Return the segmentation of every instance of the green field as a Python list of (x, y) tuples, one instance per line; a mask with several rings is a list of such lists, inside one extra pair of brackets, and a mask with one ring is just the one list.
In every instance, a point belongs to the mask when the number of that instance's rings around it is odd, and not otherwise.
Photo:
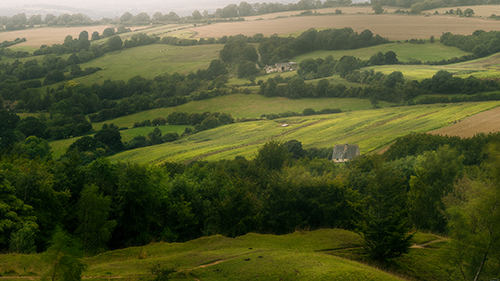
[[(197, 159), (212, 160), (231, 159), (238, 155), (250, 158), (254, 157), (261, 145), (272, 139), (283, 141), (295, 139), (302, 142), (304, 148), (315, 147), (332, 147), (336, 144), (350, 143), (359, 145), (362, 154), (376, 151), (387, 146), (397, 138), (412, 133), (430, 131), (450, 125), (456, 120), (460, 120), (478, 113), (500, 106), (500, 102), (473, 103), (424, 105), (403, 107), (394, 107), (371, 110), (361, 110), (336, 114), (286, 118), (270, 121), (258, 121), (232, 124), (201, 132), (174, 142), (122, 152), (109, 158), (113, 161), (126, 161), (140, 163), (160, 163), (164, 161), (191, 161)], [(287, 127), (280, 127), (281, 121), (291, 125)]]
[(299, 62), (307, 58), (324, 58), (331, 55), (336, 59), (340, 59), (342, 56), (349, 55), (354, 56), (363, 60), (368, 60), (370, 57), (378, 52), (384, 53), (390, 51), (395, 52), (399, 61), (403, 62), (407, 62), (412, 59), (424, 62), (429, 61), (440, 61), (444, 59), (449, 59), (455, 57), (459, 57), (470, 54), (455, 47), (446, 46), (439, 42), (420, 44), (402, 43), (392, 43), (379, 45), (365, 48), (350, 50), (320, 51), (316, 51), (295, 57), (293, 60)]
[[(201, 238), (183, 243), (155, 243), (142, 247), (133, 247), (104, 253), (83, 260), (89, 267), (83, 274), (83, 279), (106, 280), (117, 278), (124, 280), (143, 280), (153, 277), (149, 271), (153, 264), (159, 263), (165, 267), (174, 267), (178, 272), (171, 275), (172, 280), (303, 280), (406, 280), (395, 275), (355, 261), (338, 257), (340, 255), (349, 257), (347, 250), (359, 250), (363, 242), (359, 235), (349, 231), (337, 229), (324, 229), (313, 231), (301, 231), (281, 236), (250, 233), (233, 239), (218, 235)], [(0, 254), (0, 272), (5, 280), (29, 280), (44, 273), (46, 265), (42, 255)], [(439, 248), (430, 249), (410, 249), (409, 256), (394, 260), (400, 267), (404, 267), (416, 278), (433, 274), (434, 280), (442, 280), (442, 276), (446, 277), (444, 269), (434, 272), (436, 266), (440, 267), (440, 263), (428, 258), (440, 253)], [(440, 237), (418, 233), (415, 238), (420, 241), (433, 241)]]
[[(157, 117), (165, 117), (174, 112), (202, 113), (207, 111), (212, 112), (222, 112), (231, 114), (235, 118), (240, 118), (259, 117), (263, 114), (279, 113), (290, 111), (301, 113), (306, 108), (312, 108), (315, 110), (319, 110), (327, 108), (339, 108), (343, 111), (349, 111), (367, 109), (373, 107), (368, 99), (342, 98), (321, 98), (291, 99), (280, 97), (269, 98), (256, 94), (233, 94), (200, 101), (194, 101), (175, 107), (153, 109), (98, 123), (93, 124), (94, 129), (100, 129), (104, 123), (113, 123), (120, 127), (127, 127), (131, 128), (135, 122), (140, 122), (148, 119), (152, 120)], [(379, 106), (390, 106), (390, 103), (385, 102), (381, 102)]]
[(188, 46), (189, 47), (157, 44), (143, 46), (107, 53), (103, 56), (81, 65), (82, 69), (89, 67), (99, 67), (103, 69), (91, 75), (75, 79), (75, 81), (89, 85), (107, 80), (127, 80), (137, 75), (151, 79), (159, 75), (177, 72), (186, 74), (191, 71), (195, 72), (199, 69), (206, 69), (212, 60), (217, 59), (221, 50), (224, 45), (219, 44)]

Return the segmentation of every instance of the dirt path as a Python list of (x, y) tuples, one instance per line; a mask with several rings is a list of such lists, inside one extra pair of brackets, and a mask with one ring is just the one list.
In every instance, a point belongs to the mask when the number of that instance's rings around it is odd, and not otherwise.
[(433, 243), (446, 242), (450, 240), (446, 238), (441, 238), (439, 239), (438, 239), (424, 243), (420, 244), (415, 244), (410, 247), (410, 248), (427, 249), (428, 249), (427, 246), (433, 244)]
[(184, 164), (188, 164), (192, 162), (197, 161), (206, 157), (224, 152), (237, 149), (269, 141), (277, 138), (295, 131), (299, 130), (326, 120), (327, 119), (322, 119), (302, 126), (297, 127), (277, 135), (273, 136), (269, 138), (237, 146), (224, 149), (212, 152), (202, 155), (190, 160), (184, 162)]

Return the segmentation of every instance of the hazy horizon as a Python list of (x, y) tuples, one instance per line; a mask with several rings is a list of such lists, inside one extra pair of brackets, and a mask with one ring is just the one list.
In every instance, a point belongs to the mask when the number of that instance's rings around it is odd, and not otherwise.
[[(184, 16), (191, 15), (193, 11), (198, 10), (201, 12), (206, 10), (212, 13), (218, 8), (222, 8), (230, 4), (238, 4), (243, 0), (193, 0), (185, 1), (163, 0), (144, 0), (140, 1), (134, 0), (113, 0), (107, 1), (89, 0), (85, 1), (63, 0), (16, 0), (18, 1), (7, 3), (0, 3), (0, 16), (11, 16), (18, 13), (23, 12), (28, 15), (37, 14), (45, 15), (51, 13), (55, 15), (65, 13), (81, 13), (86, 14), (94, 20), (98, 20), (107, 17), (113, 18), (127, 12), (134, 14), (145, 12), (152, 16), (155, 12), (168, 13), (172, 11), (177, 13), (180, 16)], [(273, 0), (267, 2), (290, 3), (299, 1), (287, 0)], [(249, 3), (265, 2), (267, 1), (245, 1)]]
[[(211, 14), (218, 8), (222, 8), (230, 4), (240, 4), (243, 0), (193, 0), (185, 1), (163, 0), (144, 0), (140, 1), (134, 0), (110, 0), (106, 1), (92, 0), (81, 1), (69, 0), (19, 0), (5, 3), (0, 2), (0, 16), (11, 16), (20, 13), (24, 13), (28, 16), (41, 13), (43, 17), (47, 14), (53, 14), (57, 16), (64, 13), (81, 13), (89, 16), (94, 20), (99, 20), (106, 17), (111, 18), (120, 17), (124, 12), (129, 12), (133, 14), (144, 12), (151, 16), (156, 12), (167, 14), (172, 11), (181, 16), (191, 15), (196, 10), (202, 12), (206, 10)], [(258, 2), (261, 3), (296, 3), (300, 0), (273, 0), (269, 1), (247, 0), (250, 4)], [(366, 2), (363, 0), (353, 0), (353, 2)]]

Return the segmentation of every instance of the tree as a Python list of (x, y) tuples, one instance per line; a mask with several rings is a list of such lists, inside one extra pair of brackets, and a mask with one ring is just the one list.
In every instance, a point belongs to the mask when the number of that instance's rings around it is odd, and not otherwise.
[(382, 14), (383, 12), (384, 11), (381, 3), (376, 3), (376, 4), (372, 6), (372, 10), (373, 9), (375, 14)]
[(500, 146), (497, 144), (488, 146), (488, 159), (486, 163), (486, 171), (475, 177), (464, 177), (454, 185), (453, 192), (444, 198), (450, 238), (448, 260), (454, 270), (450, 277), (461, 278), (465, 280), (475, 280), (489, 279), (484, 275), (495, 276), (498, 272), (498, 263), (500, 259), (500, 226), (498, 222), (500, 218), (500, 173)]
[(472, 17), (474, 15), (474, 11), (470, 8), (467, 8), (463, 13), (464, 16), (467, 17)]
[(123, 45), (123, 42), (121, 38), (117, 35), (112, 37), (111, 37), (107, 39), (106, 44), (109, 46), (111, 51), (113, 51), (121, 49)]
[(384, 54), (385, 59), (385, 63), (388, 64), (394, 64), (398, 63), (398, 60), (395, 52), (391, 51), (389, 51)]
[(54, 234), (51, 239), (50, 246), (44, 254), (44, 260), (48, 264), (50, 269), (46, 274), (46, 278), (49, 278), (53, 281), (57, 280), (68, 281), (80, 281), (82, 273), (86, 270), (86, 266), (81, 259), (83, 254), (77, 241), (64, 231), (61, 227), (57, 227)]
[(201, 13), (197, 10), (195, 10), (192, 14), (193, 19), (196, 20), (202, 19), (202, 17)]
[(93, 41), (101, 39), (101, 38), (98, 31), (94, 31), (91, 36), (91, 40)]
[(19, 121), (20, 121), (20, 117), (14, 113), (4, 110), (0, 110), (0, 151), (9, 148), (16, 140), (15, 136), (14, 131), (17, 126)]
[(294, 139), (285, 143), (285, 147), (286, 146), (288, 151), (290, 154), (291, 158), (295, 159), (299, 159), (304, 157), (305, 155), (305, 153), (302, 147), (302, 143)]
[(208, 80), (212, 80), (220, 75), (223, 75), (228, 73), (228, 72), (225, 65), (222, 61), (217, 59), (218, 60), (212, 60), (210, 64), (208, 69), (206, 71), (205, 78)]
[(410, 190), (408, 193), (410, 218), (416, 228), (429, 230), (444, 233), (446, 225), (446, 220), (443, 213), (445, 209), (442, 198), (452, 191), (453, 184), (462, 167), (463, 156), (459, 156), (455, 150), (451, 149), (447, 145), (438, 148), (437, 151), (429, 151), (418, 157), (417, 163), (415, 166), (415, 175), (410, 178)]
[(152, 132), (148, 133), (148, 137), (150, 145), (155, 145), (163, 143), (162, 134), (161, 130), (157, 127), (155, 127), (155, 128)]
[(419, 14), (424, 10), (424, 6), (422, 2), (420, 2), (412, 4), (410, 8), (410, 12), (413, 14)]
[(22, 228), (17, 231), (12, 233), (10, 241), (10, 251), (13, 253), (27, 254), (31, 254), (36, 252), (36, 248), (35, 241), (36, 233), (38, 230), (38, 225), (33, 222), (25, 222)]
[(19, 153), (24, 153), (30, 157), (32, 159), (39, 157), (39, 158), (43, 159), (47, 157), (50, 158), (50, 147), (47, 141), (41, 138), (35, 137), (37, 136), (32, 135), (25, 139), (24, 143), (21, 145)]
[(411, 240), (414, 235), (409, 233), (411, 227), (406, 212), (406, 196), (405, 181), (400, 172), (389, 165), (384, 165), (379, 157), (375, 157), (373, 164), (374, 165), (373, 172), (368, 177), (368, 190), (367, 206), (362, 214), (361, 221), (358, 223), (357, 230), (365, 241), (365, 245), (373, 259), (381, 261), (398, 257), (408, 252), (412, 243)]
[(81, 242), (84, 253), (89, 254), (94, 254), (105, 251), (107, 242), (108, 242), (116, 225), (116, 220), (108, 220), (109, 214), (111, 210), (111, 198), (99, 193), (99, 188), (95, 185), (87, 185), (80, 194), (80, 198), (78, 202), (78, 214), (79, 226), (76, 232)]
[(335, 70), (339, 73), (341, 77), (344, 77), (351, 72), (356, 69), (359, 68), (359, 64), (357, 59), (353, 56), (343, 56), (338, 62), (335, 66)]
[(121, 23), (126, 22), (132, 19), (133, 17), (133, 16), (130, 12), (126, 12), (121, 16), (120, 16), (119, 20)]
[(76, 50), (78, 51), (83, 50), (88, 50), (90, 46), (89, 35), (87, 31), (85, 30), (79, 34), (78, 42), (76, 46)]
[(25, 205), (23, 201), (16, 197), (16, 190), (5, 177), (3, 170), (0, 170), (0, 245), (0, 250), (5, 251), (9, 246), (9, 240), (11, 240), (11, 234), (17, 230), (22, 228), (25, 222), (23, 221), (28, 221), (27, 214), (32, 208), (31, 206)]
[(115, 36), (115, 29), (113, 27), (110, 27), (106, 28), (103, 32), (103, 34), (102, 32), (104, 38), (113, 36), (114, 34)]
[(267, 169), (274, 170), (281, 170), (286, 161), (289, 159), (290, 155), (287, 148), (285, 144), (274, 140), (268, 142), (261, 147), (258, 151), (255, 161)]
[(250, 61), (241, 61), (238, 65), (238, 76), (239, 78), (246, 77), (256, 74), (259, 72), (259, 69), (257, 68), (255, 63)]
[(403, 75), (402, 72), (398, 71), (395, 71), (390, 74), (386, 76), (383, 82), (385, 86), (389, 88), (393, 88), (397, 85), (399, 84), (403, 84), (405, 80)]
[(109, 127), (105, 124), (102, 129), (95, 134), (94, 137), (96, 140), (106, 145), (111, 152), (115, 152), (122, 151), (124, 147), (123, 148), (123, 144), (121, 140), (121, 135), (117, 127), (112, 124)]

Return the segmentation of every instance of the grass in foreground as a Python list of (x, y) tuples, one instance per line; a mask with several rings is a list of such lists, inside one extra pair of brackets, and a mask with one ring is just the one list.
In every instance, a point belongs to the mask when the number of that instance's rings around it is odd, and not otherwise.
[[(406, 280), (368, 265), (338, 257), (337, 254), (349, 257), (345, 253), (360, 251), (363, 241), (356, 233), (338, 229), (325, 229), (313, 231), (302, 231), (280, 236), (256, 234), (251, 233), (233, 239), (218, 235), (201, 238), (183, 243), (156, 243), (141, 247), (134, 247), (108, 252), (85, 259), (88, 268), (83, 277), (86, 279), (103, 280), (114, 278), (125, 280), (141, 280), (152, 277), (149, 270), (153, 264), (158, 263), (166, 267), (174, 267), (178, 272), (171, 275), (172, 280), (323, 280)], [(411, 249), (407, 257), (396, 259), (391, 272), (395, 272), (399, 275), (405, 274), (413, 279), (422, 280), (421, 276), (427, 276), (434, 280), (444, 280), (441, 275), (441, 261), (437, 257), (441, 249), (424, 249)], [(31, 279), (26, 275), (38, 276), (46, 270), (41, 255), (8, 255), (0, 255), (0, 274), (12, 276), (12, 280), (26, 280)], [(15, 278), (23, 275), (27, 278)]]

